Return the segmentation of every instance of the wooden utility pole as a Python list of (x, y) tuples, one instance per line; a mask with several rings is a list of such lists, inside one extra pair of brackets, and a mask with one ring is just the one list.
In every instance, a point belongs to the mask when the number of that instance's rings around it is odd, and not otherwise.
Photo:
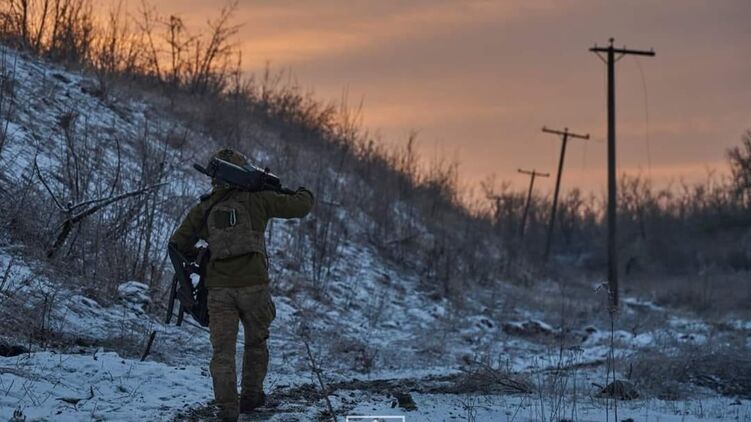
[(517, 169), (519, 173), (526, 174), (530, 176), (530, 181), (526, 203), (523, 214), (520, 230), (520, 235), (523, 240), (525, 230), (526, 222), (531, 201), (534, 183), (537, 176), (544, 177), (549, 177), (549, 173), (540, 173), (535, 170), (528, 171), (530, 170)]
[(619, 305), (617, 253), (616, 246), (616, 218), (617, 202), (616, 161), (615, 118), (615, 63), (624, 56), (629, 54), (647, 56), (655, 56), (654, 51), (632, 50), (624, 48), (615, 48), (613, 44), (614, 39), (610, 38), (608, 47), (600, 47), (596, 45), (589, 50), (595, 53), (607, 64), (608, 93), (607, 97), (608, 117), (608, 149), (607, 153), (608, 169), (608, 203), (607, 209), (608, 231), (608, 282), (611, 312), (617, 311)]
[(562, 131), (558, 130), (554, 130), (543, 127), (542, 132), (560, 135), (562, 142), (555, 188), (554, 192), (552, 209), (548, 227), (547, 237), (544, 258), (546, 262), (549, 256), (551, 247), (555, 220), (557, 209), (559, 192), (566, 149), (569, 138), (575, 138), (587, 140), (589, 139), (589, 134), (583, 135), (570, 132), (567, 127)]

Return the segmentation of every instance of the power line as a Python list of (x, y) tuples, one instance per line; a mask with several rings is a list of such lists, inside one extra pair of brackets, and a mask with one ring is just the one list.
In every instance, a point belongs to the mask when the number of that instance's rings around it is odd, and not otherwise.
[(645, 138), (647, 158), (648, 174), (651, 179), (651, 146), (649, 124), (648, 90), (645, 76), (640, 62), (638, 57), (634, 56), (633, 59), (636, 64), (640, 74), (642, 83), (643, 91), (644, 104), (645, 118)]

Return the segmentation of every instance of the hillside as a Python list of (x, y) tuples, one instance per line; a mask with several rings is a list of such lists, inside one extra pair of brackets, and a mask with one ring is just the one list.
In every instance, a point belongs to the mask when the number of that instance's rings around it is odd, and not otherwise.
[[(260, 164), (276, 170), (288, 186), (306, 185), (320, 198), (313, 216), (301, 221), (275, 222), (267, 233), (277, 317), (271, 329), (270, 405), (249, 420), (327, 420), (327, 395), (338, 418), (357, 414), (406, 415), (409, 420), (602, 420), (615, 411), (612, 398), (597, 394), (614, 377), (631, 380), (639, 390), (639, 399), (617, 402), (618, 420), (751, 420), (750, 322), (732, 313), (706, 318), (693, 312), (665, 307), (644, 297), (628, 296), (612, 332), (599, 282), (579, 273), (554, 281), (531, 270), (528, 284), (500, 278), (497, 272), (482, 271), (506, 256), (494, 237), (476, 235), (487, 228), (487, 221), (470, 216), (449, 199), (428, 201), (431, 184), (409, 184), (409, 175), (336, 144), (285, 121), (251, 115), (238, 123), (237, 134), (225, 122), (234, 118), (224, 103), (183, 92), (161, 92), (139, 83), (114, 80), (105, 92), (95, 77), (3, 47), (1, 65), (0, 235), (0, 420), (202, 420), (212, 417), (208, 333), (188, 318), (183, 326), (163, 325), (168, 281), (172, 274), (164, 254), (166, 240), (186, 210), (210, 184), (190, 166), (226, 143), (241, 148)], [(143, 356), (150, 333), (157, 333), (147, 356)], [(385, 175), (394, 179), (394, 186), (375, 183)], [(316, 372), (320, 373), (330, 394), (323, 395)], [(605, 369), (611, 353), (617, 365), (613, 372)], [(74, 217), (98, 205), (103, 206), (74, 222)], [(463, 260), (453, 260), (455, 249), (462, 249)]]

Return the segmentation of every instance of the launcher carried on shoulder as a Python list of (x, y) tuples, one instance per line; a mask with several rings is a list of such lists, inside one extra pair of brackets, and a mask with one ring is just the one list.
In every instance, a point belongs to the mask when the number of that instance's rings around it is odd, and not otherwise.
[[(208, 250), (204, 248), (200, 250), (196, 262), (191, 262), (170, 243), (168, 247), (168, 254), (175, 271), (172, 282), (165, 324), (169, 324), (174, 313), (175, 301), (179, 301), (179, 307), (176, 325), (181, 326), (185, 312), (191, 315), (196, 322), (205, 327), (209, 325), (209, 319), (207, 303), (208, 290), (205, 285), (205, 264), (208, 258)], [(194, 284), (192, 278), (198, 277), (198, 283)]]
[(214, 179), (217, 179), (233, 188), (253, 192), (268, 190), (276, 191), (282, 193), (295, 193), (293, 191), (283, 188), (280, 179), (267, 168), (261, 169), (250, 164), (246, 164), (242, 166), (214, 157), (209, 163), (206, 168), (197, 163), (192, 166), (200, 172)]

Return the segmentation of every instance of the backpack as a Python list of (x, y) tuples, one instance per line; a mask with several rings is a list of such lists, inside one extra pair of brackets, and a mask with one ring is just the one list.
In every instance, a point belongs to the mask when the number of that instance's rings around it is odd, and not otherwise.
[(208, 234), (208, 240), (211, 262), (252, 253), (258, 253), (266, 257), (266, 249), (264, 232), (254, 230), (249, 209), (245, 202), (231, 197), (228, 199), (220, 200), (213, 204), (207, 212), (206, 223)]
[[(188, 262), (174, 247), (170, 246), (169, 255), (175, 269), (167, 314), (166, 323), (169, 324), (173, 313), (175, 299), (180, 301), (176, 326), (182, 324), (184, 312), (189, 313), (201, 326), (209, 326), (209, 318), (207, 302), (208, 292), (205, 281), (206, 269), (209, 262), (230, 258), (250, 253), (259, 253), (267, 257), (264, 233), (253, 229), (249, 209), (244, 203), (233, 198), (231, 194), (236, 191), (232, 190), (209, 206), (205, 214), (201, 229), (207, 226), (209, 248), (201, 250), (195, 263)], [(199, 282), (194, 286), (190, 279), (193, 274), (199, 275)]]

